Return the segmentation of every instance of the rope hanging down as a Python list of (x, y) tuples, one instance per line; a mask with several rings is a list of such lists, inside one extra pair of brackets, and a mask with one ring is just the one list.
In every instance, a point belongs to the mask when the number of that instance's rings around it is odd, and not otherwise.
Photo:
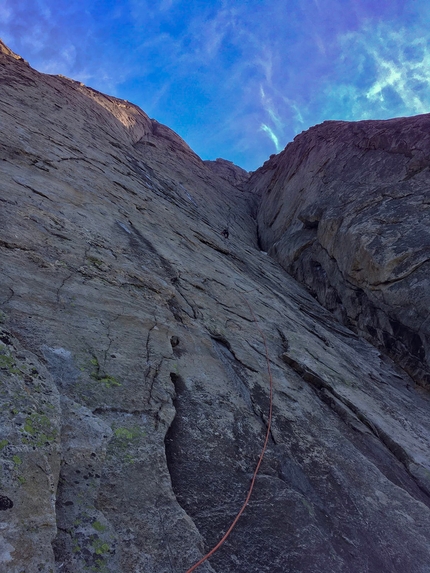
[(263, 446), (258, 462), (254, 471), (250, 486), (245, 500), (241, 508), (230, 526), (224, 535), (216, 545), (203, 557), (185, 573), (191, 573), (207, 560), (222, 546), (229, 536), (246, 508), (250, 499), (253, 490), (257, 475), (261, 465), (267, 446), (270, 434), (272, 421), (273, 391), (273, 381), (270, 366), (269, 354), (265, 335), (261, 329), (253, 311), (247, 300), (245, 300), (258, 330), (264, 343), (270, 389), (269, 394), (269, 411), (267, 429)]

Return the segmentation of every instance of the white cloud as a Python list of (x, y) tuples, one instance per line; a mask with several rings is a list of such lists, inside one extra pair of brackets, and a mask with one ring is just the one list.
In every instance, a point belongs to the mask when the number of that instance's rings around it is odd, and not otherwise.
[(270, 118), (273, 124), (279, 129), (283, 129), (283, 122), (280, 117), (275, 108), (272, 98), (267, 95), (264, 89), (263, 85), (260, 85), (260, 90), (261, 102), (264, 110)]
[(263, 47), (264, 48), (258, 47), (258, 40), (252, 43), (257, 45), (253, 48), (257, 50), (257, 56), (255, 60), (255, 65), (260, 67), (264, 71), (265, 80), (268, 85), (272, 85), (273, 79), (273, 55), (271, 51), (267, 46)]
[(296, 125), (296, 131), (297, 129), (298, 128), (302, 128), (305, 123), (302, 113), (298, 105), (294, 102), (288, 101), (289, 106), (290, 106), (294, 113), (294, 115), (293, 115)]
[[(402, 32), (392, 32), (391, 35), (398, 45), (397, 57), (389, 59), (385, 57), (375, 48), (370, 51), (378, 66), (377, 76), (373, 84), (367, 92), (366, 97), (372, 102), (380, 102), (384, 107), (385, 103), (384, 89), (389, 88), (393, 89), (402, 101), (405, 107), (413, 113), (424, 113), (430, 110), (428, 92), (430, 85), (430, 51), (426, 41), (420, 38), (407, 42), (406, 33)], [(405, 48), (411, 46), (422, 46), (422, 58), (417, 61), (411, 61), (405, 54)], [(427, 94), (417, 94), (414, 88), (417, 82), (427, 85)]]
[(419, 114), (430, 112), (430, 43), (425, 37), (419, 37), (419, 30), (402, 28), (394, 29), (386, 22), (375, 27), (368, 24), (359, 31), (343, 35), (339, 39), (343, 54), (342, 63), (350, 79), (348, 83), (344, 81), (328, 87), (325, 92), (328, 106), (333, 108), (337, 104), (339, 112), (347, 115), (343, 119), (359, 119)]
[(48, 39), (47, 35), (40, 25), (33, 25), (28, 31), (25, 37), (23, 37), (21, 41), (24, 46), (28, 47), (32, 50), (36, 51), (40, 51), (47, 45)]
[(77, 51), (76, 46), (72, 44), (68, 44), (68, 45), (59, 50), (58, 53), (52, 55), (41, 64), (38, 67), (39, 71), (49, 74), (62, 74), (70, 77), (73, 75), (73, 79), (78, 79), (84, 83), (83, 74), (88, 81), (89, 77), (88, 72), (83, 72), (83, 70), (78, 70), (79, 78), (75, 76), (74, 64), (75, 65)]
[(268, 135), (273, 142), (275, 146), (277, 152), (281, 151), (281, 147), (279, 143), (279, 139), (278, 138), (271, 128), (267, 125), (263, 123), (260, 128), (263, 131), (268, 134)]
[(260, 97), (264, 115), (266, 115), (272, 124), (272, 127), (265, 123), (261, 123), (260, 130), (265, 132), (270, 138), (274, 144), (277, 152), (281, 150), (281, 146), (279, 142), (279, 137), (276, 133), (282, 133), (284, 124), (275, 108), (272, 98), (267, 95), (263, 85), (260, 84)]

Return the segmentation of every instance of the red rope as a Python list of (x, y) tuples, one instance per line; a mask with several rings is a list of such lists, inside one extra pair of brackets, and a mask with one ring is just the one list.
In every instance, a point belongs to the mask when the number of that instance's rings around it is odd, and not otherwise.
[(194, 571), (209, 558), (222, 546), (229, 536), (243, 513), (250, 499), (258, 472), (260, 468), (267, 446), (270, 434), (272, 421), (273, 389), (273, 381), (270, 366), (269, 355), (265, 336), (259, 325), (259, 324), (249, 303), (245, 300), (260, 334), (264, 343), (270, 387), (269, 408), (269, 412), (266, 435), (264, 443), (258, 462), (254, 471), (250, 486), (245, 500), (237, 515), (224, 535), (218, 543), (203, 557), (185, 573), (190, 573)]

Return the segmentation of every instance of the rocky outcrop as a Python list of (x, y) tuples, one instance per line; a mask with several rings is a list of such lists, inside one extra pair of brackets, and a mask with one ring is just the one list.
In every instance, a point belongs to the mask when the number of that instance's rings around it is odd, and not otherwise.
[(428, 313), (430, 302), (430, 205), (429, 182), (430, 150), (430, 114), (411, 118), (402, 118), (385, 121), (339, 122), (326, 122), (300, 135), (278, 156), (273, 157), (252, 178), (250, 187), (263, 191), (258, 217), (261, 245), (286, 269), (309, 288), (313, 295), (340, 320), (388, 354), (420, 384), (428, 387), (430, 383), (430, 323)]
[(212, 171), (221, 177), (227, 180), (228, 182), (237, 187), (242, 187), (248, 180), (251, 174), (246, 171), (238, 166), (235, 165), (230, 161), (219, 158), (214, 161), (208, 160), (204, 161), (205, 165), (209, 167)]
[(0, 58), (0, 119), (3, 135), (0, 150), (0, 320), (1, 492), (0, 565), (12, 573), (59, 573), (108, 572), (183, 573), (221, 537), (244, 500), (266, 431), (269, 390), (264, 344), (254, 319), (265, 334), (274, 382), (274, 418), (268, 450), (257, 479), (255, 493), (228, 542), (198, 571), (226, 573), (345, 572), (426, 573), (430, 559), (430, 429), (428, 395), (382, 353), (342, 325), (258, 246), (254, 193), (239, 190), (201, 161), (178, 136), (129, 103), (99, 93), (65, 78), (42, 75), (4, 51)]

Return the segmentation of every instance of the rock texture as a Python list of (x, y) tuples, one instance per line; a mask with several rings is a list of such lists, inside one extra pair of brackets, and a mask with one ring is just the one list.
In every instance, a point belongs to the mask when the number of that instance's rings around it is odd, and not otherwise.
[(430, 274), (430, 115), (384, 121), (326, 122), (300, 135), (278, 156), (272, 158), (252, 177), (251, 188), (262, 190), (262, 200), (258, 215), (261, 245), (295, 277), (308, 286), (316, 298), (342, 321), (387, 353), (420, 384), (429, 387), (430, 383)]
[(0, 509), (0, 566), (9, 573), (108, 573), (183, 573), (220, 538), (243, 502), (263, 441), (268, 411), (268, 378), (264, 347), (252, 311), (266, 336), (274, 382), (274, 417), (269, 447), (256, 483), (255, 494), (229, 540), (199, 571), (210, 573), (313, 572), (430, 573), (430, 429), (428, 393), (374, 347), (341, 324), (275, 261), (259, 250), (255, 214), (258, 195), (238, 189), (200, 160), (178, 136), (127, 102), (103, 95), (67, 78), (41, 75), (3, 48), (0, 57), (0, 122), (3, 135), (0, 150), (0, 327), (1, 486)]
[(212, 171), (221, 177), (227, 180), (228, 182), (237, 187), (243, 187), (250, 177), (250, 173), (239, 167), (235, 165), (230, 161), (219, 158), (214, 161), (210, 161), (208, 160), (204, 161), (205, 165), (209, 167)]

